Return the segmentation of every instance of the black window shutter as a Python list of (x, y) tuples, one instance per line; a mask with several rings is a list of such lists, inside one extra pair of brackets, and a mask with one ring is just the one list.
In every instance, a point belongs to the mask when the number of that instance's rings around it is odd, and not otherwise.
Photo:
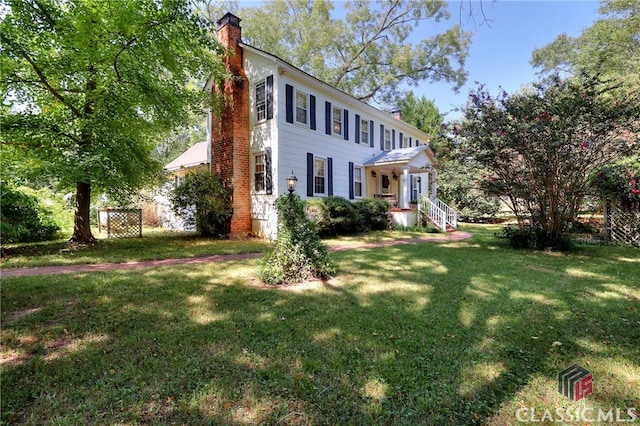
[(353, 162), (349, 162), (349, 171), (348, 169), (349, 175), (349, 199), (354, 199), (354, 164)]
[(286, 122), (291, 123), (293, 123), (293, 86), (287, 84), (285, 88), (286, 90)]
[(404, 144), (403, 136), (404, 136), (402, 132), (400, 132), (399, 135), (399, 139), (398, 146), (400, 147), (407, 148), (405, 147), (404, 147), (403, 142)]
[(325, 103), (325, 132), (328, 136), (332, 134), (331, 130), (332, 128), (331, 123), (332, 125), (331, 110), (331, 103), (327, 101)]
[(380, 126), (380, 150), (385, 150), (384, 143), (384, 137), (385, 139), (384, 132), (384, 126), (382, 123)]
[(314, 191), (314, 157), (312, 153), (307, 153), (307, 196), (313, 196)]
[(272, 170), (272, 151), (270, 147), (266, 147), (265, 150), (265, 185), (266, 193), (270, 195), (273, 193)]
[(395, 134), (395, 129), (392, 129), (391, 132), (391, 148), (392, 150), (395, 149), (396, 145)]
[(266, 79), (266, 109), (267, 119), (273, 119), (273, 75), (269, 75)]
[[(355, 143), (360, 143), (360, 116), (357, 114), (355, 114)], [(362, 141), (365, 143), (366, 143), (366, 141)]]
[(330, 156), (327, 160), (327, 165), (328, 185), (328, 195), (331, 196), (333, 195), (333, 162), (331, 157)]
[(344, 139), (347, 140), (349, 139), (349, 114), (348, 110), (344, 109), (343, 112), (344, 117), (343, 121), (344, 133)]
[[(370, 120), (370, 136), (369, 134), (370, 140), (370, 147), (373, 148), (374, 148), (374, 121), (372, 120)], [(366, 141), (365, 142), (366, 144)]]
[(414, 146), (412, 144), (412, 137), (409, 137), (409, 147), (410, 147)]
[(316, 130), (316, 98), (314, 95), (310, 95), (310, 126), (311, 130)]

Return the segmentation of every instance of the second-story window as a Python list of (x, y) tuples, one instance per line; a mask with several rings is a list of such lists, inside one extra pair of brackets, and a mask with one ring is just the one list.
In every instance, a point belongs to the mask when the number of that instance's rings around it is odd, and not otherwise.
[(408, 148), (410, 145), (410, 140), (409, 136), (404, 135), (403, 138), (402, 144), (402, 148)]
[(369, 141), (369, 121), (365, 119), (362, 119), (360, 123), (360, 133), (361, 131), (360, 139), (360, 143), (367, 144)]
[(296, 113), (296, 123), (306, 125), (310, 122), (308, 121), (309, 113), (308, 105), (309, 95), (301, 91), (296, 90), (296, 95), (295, 97), (296, 105), (295, 109)]
[(390, 151), (391, 149), (392, 144), (391, 143), (391, 130), (389, 129), (385, 129), (384, 132), (384, 150), (386, 151)]
[(342, 108), (336, 107), (334, 106), (332, 109), (333, 130), (332, 131), (334, 135), (342, 135), (342, 122), (343, 112)]
[(266, 85), (264, 80), (255, 85), (256, 113), (256, 121), (261, 121), (267, 119), (266, 109), (267, 111), (266, 104)]

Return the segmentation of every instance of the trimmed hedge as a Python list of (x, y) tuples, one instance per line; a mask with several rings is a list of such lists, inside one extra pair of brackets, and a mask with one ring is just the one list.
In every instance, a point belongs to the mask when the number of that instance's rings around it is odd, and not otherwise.
[(306, 212), (309, 220), (316, 225), (319, 235), (324, 237), (351, 234), (386, 229), (388, 225), (389, 204), (383, 199), (363, 199), (352, 203), (343, 197), (332, 196), (327, 198), (307, 200), (306, 205)]

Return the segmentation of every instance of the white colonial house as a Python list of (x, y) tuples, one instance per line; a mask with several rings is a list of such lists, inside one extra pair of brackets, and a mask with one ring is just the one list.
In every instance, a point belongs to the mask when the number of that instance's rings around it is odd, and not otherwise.
[(336, 195), (355, 200), (370, 197), (380, 197), (388, 200), (393, 207), (393, 219), (397, 224), (412, 225), (417, 220), (419, 200), (431, 200), (425, 204), (432, 221), (444, 229), (455, 228), (455, 213), (437, 199), (437, 162), (429, 146), (430, 136), (401, 120), (399, 115), (381, 111), (315, 78), (274, 55), (243, 43), (239, 18), (228, 12), (218, 23), (218, 39), (228, 52), (225, 60), (226, 68), (234, 77), (222, 82), (210, 81), (206, 88), (225, 94), (221, 115), (212, 114), (210, 121), (211, 148), (209, 161), (212, 172), (219, 173), (225, 182), (233, 187), (233, 215), (231, 223), (232, 236), (253, 234), (271, 239), (277, 235), (277, 216), (274, 203), (278, 195), (287, 193), (286, 177), (293, 173), (298, 179), (296, 192), (304, 199)]

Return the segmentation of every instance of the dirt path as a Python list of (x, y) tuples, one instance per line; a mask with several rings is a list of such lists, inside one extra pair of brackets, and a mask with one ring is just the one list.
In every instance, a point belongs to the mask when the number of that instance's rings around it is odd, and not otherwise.
[[(217, 262), (245, 260), (261, 257), (264, 253), (247, 253), (243, 254), (203, 256), (199, 257), (179, 258), (121, 263), (97, 264), (71, 265), (52, 266), (25, 268), (4, 269), (0, 270), (0, 277), (5, 278), (14, 277), (72, 273), (77, 273), (122, 270), (141, 268), (149, 268), (161, 266), (184, 265), (191, 265)], [(447, 234), (447, 237), (436, 236), (370, 243), (360, 243), (328, 248), (331, 251), (339, 251), (368, 248), (385, 247), (389, 246), (433, 242), (444, 242), (464, 240), (470, 238), (473, 234), (457, 231)]]

